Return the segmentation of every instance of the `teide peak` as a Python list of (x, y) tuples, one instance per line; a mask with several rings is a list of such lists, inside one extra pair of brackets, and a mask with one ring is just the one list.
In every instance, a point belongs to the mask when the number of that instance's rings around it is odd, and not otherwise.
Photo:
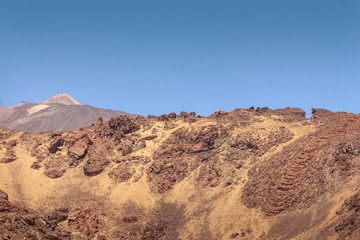
[(74, 130), (94, 124), (97, 120), (100, 117), (106, 121), (113, 117), (124, 115), (134, 116), (122, 111), (104, 109), (82, 104), (67, 94), (59, 94), (39, 104), (37, 103), (29, 103), (23, 102), (20, 104), (7, 108), (0, 108), (0, 128), (11, 129), (29, 132), (34, 132), (54, 130), (55, 131)]
[(41, 103), (42, 104), (47, 104), (56, 103), (68, 105), (83, 105), (76, 100), (67, 94), (59, 94)]

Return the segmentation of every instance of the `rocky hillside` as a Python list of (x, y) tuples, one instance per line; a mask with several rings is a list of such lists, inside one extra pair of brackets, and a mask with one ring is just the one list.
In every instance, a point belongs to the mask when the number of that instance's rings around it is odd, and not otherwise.
[(36, 132), (53, 130), (57, 131), (72, 130), (76, 130), (82, 127), (88, 126), (96, 122), (99, 117), (103, 118), (104, 120), (108, 120), (112, 117), (116, 117), (122, 115), (134, 116), (135, 115), (119, 111), (98, 108), (87, 105), (83, 105), (67, 94), (59, 94), (39, 104), (35, 103), (27, 103), (23, 102), (20, 104), (7, 108), (0, 108), (0, 128), (11, 129), (29, 132)]
[(360, 239), (360, 114), (336, 113), (314, 108), (311, 119), (306, 119), (303, 110), (292, 108), (273, 110), (266, 108), (237, 109), (231, 112), (217, 112), (206, 118), (183, 112), (179, 115), (173, 113), (161, 116), (135, 117), (121, 116), (104, 122), (100, 118), (95, 125), (71, 132), (55, 132), (27, 133), (4, 129), (0, 132), (0, 234), (7, 239), (213, 239)]

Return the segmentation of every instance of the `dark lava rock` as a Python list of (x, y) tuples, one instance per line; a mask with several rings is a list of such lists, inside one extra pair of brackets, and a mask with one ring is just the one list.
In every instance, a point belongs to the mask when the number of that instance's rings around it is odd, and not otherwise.
[(334, 115), (335, 113), (331, 111), (324, 109), (313, 108), (312, 110), (312, 114), (311, 119), (321, 119), (330, 117)]
[(168, 115), (169, 118), (174, 119), (176, 118), (176, 113), (174, 112), (170, 113)]
[(9, 146), (13, 147), (17, 145), (17, 144), (16, 140), (11, 140), (8, 142), (8, 146)]
[(131, 178), (135, 172), (135, 170), (131, 167), (122, 162), (122, 163), (117, 166), (111, 170), (108, 174), (109, 178), (116, 182), (117, 183), (124, 182)]
[(32, 163), (31, 168), (36, 169), (37, 170), (41, 168), (41, 166), (39, 162), (35, 161), (34, 163), (33, 161), (33, 165)]
[(58, 217), (59, 214), (56, 212), (50, 215), (40, 214), (29, 209), (18, 206), (4, 198), (0, 197), (0, 233), (1, 239), (35, 239), (70, 240), (70, 233), (64, 230), (58, 223), (65, 220), (67, 216), (63, 217)]
[(59, 149), (59, 147), (63, 146), (65, 142), (64, 139), (60, 138), (58, 138), (58, 139), (51, 143), (49, 148), (48, 149), (50, 153), (56, 153)]
[(138, 220), (136, 216), (127, 216), (122, 218), (123, 222), (128, 223), (133, 223), (138, 221), (136, 220)]
[(133, 152), (133, 148), (131, 143), (127, 142), (126, 142), (122, 148), (122, 155), (125, 156)]
[(110, 162), (109, 160), (105, 159), (90, 159), (85, 162), (83, 169), (86, 176), (95, 176), (101, 173), (104, 169)]
[(144, 139), (142, 139), (138, 142), (137, 142), (134, 148), (134, 151), (137, 151), (142, 149), (146, 147), (146, 143)]
[(0, 190), (0, 198), (4, 198), (2, 199), (8, 200), (8, 196), (7, 193), (3, 192), (5, 191)]
[(0, 162), (5, 163), (9, 163), (14, 161), (18, 158), (17, 157), (13, 151), (14, 150), (10, 150), (8, 149), (5, 155), (1, 160), (0, 158)]
[(82, 236), (81, 240), (82, 239), (92, 239), (99, 230), (100, 228), (100, 223), (97, 212), (91, 209), (87, 208), (85, 209), (79, 210), (72, 213), (68, 215), (68, 225), (71, 231), (76, 232), (80, 232)]
[(46, 169), (44, 172), (45, 175), (50, 178), (54, 178), (53, 179), (62, 177), (65, 172), (65, 169), (58, 167), (51, 167), (53, 168)]
[(112, 129), (117, 131), (125, 135), (136, 131), (140, 129), (140, 127), (138, 123), (137, 123), (129, 117), (125, 116), (121, 116), (119, 117), (110, 119), (109, 123), (108, 121), (108, 126)]
[(230, 237), (234, 239), (235, 238), (241, 234), (238, 233), (233, 233), (233, 235), (232, 233)]
[(148, 136), (143, 138), (143, 139), (148, 141), (151, 140), (152, 140), (158, 137), (157, 135), (152, 135)]
[(69, 154), (69, 156), (78, 160), (84, 158), (87, 153), (89, 145), (93, 144), (91, 142), (88, 138), (85, 137), (75, 142), (75, 144), (69, 148), (68, 156)]

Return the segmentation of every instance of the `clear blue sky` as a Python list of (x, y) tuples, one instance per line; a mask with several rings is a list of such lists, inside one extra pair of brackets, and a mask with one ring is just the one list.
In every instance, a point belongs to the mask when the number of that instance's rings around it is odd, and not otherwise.
[(308, 112), (314, 107), (325, 108), (335, 111), (360, 112), (360, 0), (168, 0), (123, 0), (119, 1), (99, 0), (42, 0), (0, 0), (0, 100), (5, 108), (23, 101), (38, 103), (60, 93), (67, 93), (82, 103), (100, 107), (126, 111), (143, 115), (185, 111), (193, 111), (206, 116), (218, 110), (231, 110), (235, 108), (261, 107), (268, 106), (272, 108), (299, 107)]

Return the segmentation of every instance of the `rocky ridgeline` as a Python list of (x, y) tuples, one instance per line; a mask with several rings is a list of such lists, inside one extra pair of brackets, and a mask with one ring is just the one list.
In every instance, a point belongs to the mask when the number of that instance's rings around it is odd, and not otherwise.
[[(157, 192), (163, 192), (169, 190), (173, 184), (180, 181), (200, 166), (199, 181), (201, 185), (217, 186), (224, 181), (224, 171), (236, 173), (244, 160), (260, 156), (274, 146), (292, 140), (292, 133), (284, 127), (270, 131), (260, 130), (259, 134), (267, 134), (267, 138), (262, 139), (252, 131), (230, 137), (232, 129), (251, 124), (253, 120), (252, 116), (262, 115), (267, 116), (274, 115), (286, 116), (285, 121), (291, 121), (304, 120), (304, 113), (299, 114), (299, 110), (290, 109), (288, 115), (283, 111), (274, 111), (267, 108), (255, 110), (251, 109), (247, 111), (236, 110), (230, 113), (224, 112), (217, 112), (209, 117), (213, 124), (198, 128), (189, 128), (185, 126), (173, 131), (170, 135), (153, 154), (150, 159), (146, 156), (140, 156), (131, 154), (146, 147), (146, 142), (151, 141), (157, 138), (156, 132), (145, 137), (139, 137), (139, 129), (150, 129), (158, 121), (166, 123), (164, 129), (170, 131), (176, 127), (176, 121), (180, 119), (187, 123), (194, 123), (203, 117), (183, 112), (179, 115), (172, 113), (158, 117), (150, 116), (148, 118), (138, 117), (133, 118), (125, 116), (114, 118), (104, 124), (100, 118), (95, 125), (73, 132), (43, 133), (34, 138), (34, 133), (24, 133), (20, 140), (27, 145), (31, 155), (38, 160), (31, 165), (35, 169), (44, 169), (44, 174), (51, 178), (60, 178), (69, 168), (76, 167), (81, 163), (85, 162), (83, 166), (84, 174), (88, 176), (94, 176), (100, 174), (111, 162), (116, 165), (109, 174), (110, 178), (117, 182), (127, 181), (134, 174), (134, 166), (141, 164), (148, 166), (145, 171)], [(227, 150), (229, 152), (226, 157), (226, 162), (223, 167), (218, 165), (219, 152)], [(230, 179), (237, 179), (229, 175), (226, 184), (231, 184)], [(118, 154), (115, 155), (114, 148)]]

